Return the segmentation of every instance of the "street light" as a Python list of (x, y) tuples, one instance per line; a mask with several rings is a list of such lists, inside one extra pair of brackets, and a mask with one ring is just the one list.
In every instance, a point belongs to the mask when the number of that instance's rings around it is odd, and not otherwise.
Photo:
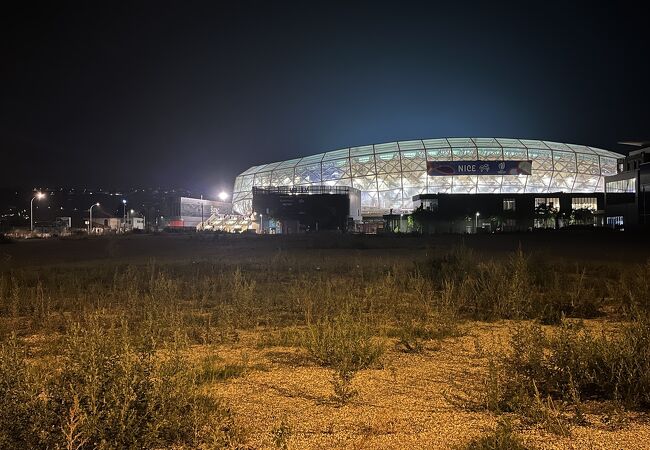
[(44, 198), (46, 194), (41, 192), (37, 192), (35, 196), (31, 199), (30, 204), (30, 230), (32, 231), (34, 230), (33, 209), (33, 201), (36, 199), (40, 199)]
[(476, 218), (475, 229), (476, 234), (478, 230), (478, 219), (480, 215), (479, 211), (478, 213), (477, 211), (475, 215)]
[(227, 192), (223, 191), (218, 194), (218, 198), (222, 201), (226, 201), (229, 197), (229, 194)]
[(201, 223), (200, 230), (203, 231), (204, 227), (204, 209), (203, 200), (203, 196), (201, 193), (200, 197), (201, 203), (200, 201), (201, 207)]
[(92, 208), (96, 206), (98, 206), (101, 204), (98, 202), (92, 205), (91, 206), (89, 210), (90, 214), (89, 215), (89, 228), (88, 233), (91, 234), (92, 226)]

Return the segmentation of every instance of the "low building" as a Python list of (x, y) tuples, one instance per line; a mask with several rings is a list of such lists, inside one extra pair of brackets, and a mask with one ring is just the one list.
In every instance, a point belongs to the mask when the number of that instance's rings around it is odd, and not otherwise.
[(258, 220), (258, 232), (265, 234), (286, 234), (313, 231), (333, 230), (344, 231), (353, 229), (355, 222), (361, 222), (361, 211), (360, 190), (345, 186), (278, 186), (280, 187), (263, 188), (253, 187), (253, 193), (252, 204), (253, 214)]
[(650, 191), (650, 143), (637, 143), (641, 148), (630, 152), (628, 156), (617, 159), (617, 174), (605, 177), (606, 221), (607, 226), (617, 229), (633, 230), (650, 226), (650, 199), (648, 195)]
[(557, 229), (573, 225), (588, 226), (603, 226), (604, 196), (601, 192), (585, 194), (557, 192), (545, 194), (424, 194), (413, 196), (413, 202), (419, 206), (410, 214), (391, 214), (384, 216), (387, 231), (419, 231), (425, 233), (468, 233), (526, 231), (534, 229)]
[(122, 226), (122, 219), (120, 218), (107, 216), (103, 217), (93, 217), (92, 222), (92, 233), (97, 234), (116, 233), (120, 231)]

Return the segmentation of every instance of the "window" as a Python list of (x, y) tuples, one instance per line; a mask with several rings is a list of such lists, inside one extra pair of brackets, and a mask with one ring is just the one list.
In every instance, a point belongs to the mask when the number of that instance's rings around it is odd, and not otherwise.
[(507, 198), (503, 199), (503, 211), (515, 211), (516, 209), (516, 204), (515, 199), (510, 198)]
[(535, 206), (536, 210), (540, 205), (546, 205), (548, 209), (556, 209), (558, 212), (560, 209), (560, 203), (559, 198), (535, 198)]
[(588, 209), (593, 211), (597, 210), (597, 199), (594, 197), (588, 197), (584, 198), (572, 198), (572, 210), (581, 209)]
[(607, 217), (607, 225), (612, 228), (622, 228), (624, 224), (624, 220), (623, 216), (615, 216), (611, 217)]
[(626, 179), (614, 181), (608, 181), (606, 184), (606, 192), (611, 193), (632, 193), (636, 192), (636, 179), (630, 178), (631, 179)]

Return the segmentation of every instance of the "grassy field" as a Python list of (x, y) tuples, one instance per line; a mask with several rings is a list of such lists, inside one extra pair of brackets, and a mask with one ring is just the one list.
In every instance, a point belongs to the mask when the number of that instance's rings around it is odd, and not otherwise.
[(647, 448), (650, 437), (650, 265), (647, 237), (612, 233), (557, 233), (474, 236), (394, 237), (322, 235), (286, 237), (263, 236), (169, 235), (19, 242), (0, 245), (0, 448), (474, 448)]

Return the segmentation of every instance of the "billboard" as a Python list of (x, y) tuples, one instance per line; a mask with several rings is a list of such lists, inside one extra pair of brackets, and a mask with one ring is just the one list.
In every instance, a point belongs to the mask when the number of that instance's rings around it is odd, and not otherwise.
[(532, 171), (532, 161), (528, 160), (504, 160), (486, 161), (470, 160), (468, 161), (427, 161), (427, 175), (432, 176), (474, 175), (531, 175)]
[(185, 197), (180, 197), (180, 216), (184, 218), (201, 218), (202, 214), (206, 218), (213, 214), (227, 214), (231, 212), (231, 203), (219, 202), (210, 200)]

